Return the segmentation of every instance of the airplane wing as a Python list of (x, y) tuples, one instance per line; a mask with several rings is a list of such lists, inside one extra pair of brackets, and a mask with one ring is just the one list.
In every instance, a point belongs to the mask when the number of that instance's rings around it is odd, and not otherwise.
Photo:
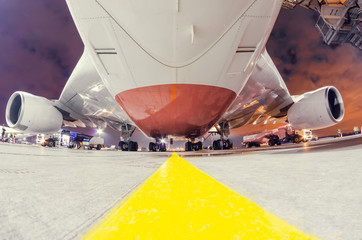
[(341, 121), (344, 116), (344, 106), (342, 98), (339, 92), (335, 87), (329, 86), (323, 87), (314, 91), (305, 93), (297, 96), (291, 96), (280, 74), (266, 50), (264, 49), (258, 60), (254, 69), (245, 86), (219, 122), (220, 128), (222, 133), (228, 133), (228, 128), (237, 128), (246, 125), (263, 123), (290, 123), (295, 129), (317, 129), (333, 125)]
[(255, 124), (271, 118), (276, 119), (281, 119), (278, 121), (285, 121), (286, 119), (287, 111), (294, 102), (280, 74), (266, 50), (264, 50), (257, 62), (255, 67), (244, 88), (238, 95), (236, 99), (226, 112), (221, 122), (228, 121), (231, 128), (237, 128), (249, 124)]
[(132, 123), (129, 118), (114, 100), (104, 84), (86, 50), (78, 63), (66, 85), (58, 101), (55, 101), (55, 105), (62, 114), (65, 126), (96, 127), (100, 127), (104, 128), (108, 125), (115, 130), (122, 131), (122, 127), (133, 124)]
[(109, 92), (104, 84), (87, 52), (85, 51), (71, 75), (59, 99), (57, 100), (49, 100), (43, 97), (33, 95), (29, 93), (18, 91), (11, 96), (8, 103), (6, 113), (7, 122), (10, 127), (24, 132), (37, 133), (53, 133), (58, 131), (62, 126), (75, 127), (93, 127), (104, 128), (108, 126), (126, 135), (122, 137), (128, 138), (128, 135), (135, 130), (135, 126), (124, 111), (119, 106)]

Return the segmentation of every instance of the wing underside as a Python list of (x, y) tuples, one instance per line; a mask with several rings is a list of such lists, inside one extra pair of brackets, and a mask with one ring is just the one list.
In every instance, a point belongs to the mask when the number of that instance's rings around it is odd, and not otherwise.
[(123, 126), (126, 124), (132, 124), (125, 112), (121, 109), (107, 89), (93, 64), (91, 59), (85, 51), (78, 63), (67, 83), (59, 99), (55, 103), (56, 107), (63, 113), (64, 125), (73, 127), (77, 126), (82, 127), (100, 127), (104, 128), (107, 125), (116, 130), (121, 131)]
[(227, 111), (221, 121), (228, 121), (231, 128), (236, 128), (250, 124), (255, 124), (269, 120), (274, 121), (282, 122), (286, 121), (287, 110), (294, 102), (280, 74), (266, 50), (264, 50), (257, 62), (255, 67), (244, 88), (238, 95), (236, 99)]

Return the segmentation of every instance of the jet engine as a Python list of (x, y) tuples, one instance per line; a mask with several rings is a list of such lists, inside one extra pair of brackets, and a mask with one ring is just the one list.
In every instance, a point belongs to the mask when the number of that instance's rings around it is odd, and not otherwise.
[(33, 95), (32, 94), (20, 91), (18, 91), (12, 94), (7, 104), (6, 111), (6, 121), (9, 127), (22, 131), (36, 133), (53, 133), (57, 131), (61, 128), (63, 120), (62, 114), (53, 106), (52, 102), (45, 98)]
[(296, 129), (316, 129), (325, 128), (333, 125), (339, 123), (343, 119), (344, 115), (344, 104), (340, 93), (335, 87), (331, 86), (327, 86), (316, 90), (311, 92), (306, 93), (297, 97), (295, 103), (289, 108), (288, 113), (288, 120), (292, 127)]

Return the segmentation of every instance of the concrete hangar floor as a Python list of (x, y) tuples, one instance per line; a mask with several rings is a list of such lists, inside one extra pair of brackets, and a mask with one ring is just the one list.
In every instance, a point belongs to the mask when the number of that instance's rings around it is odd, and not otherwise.
[(290, 239), (301, 239), (362, 240), (362, 136), (354, 136), (340, 139), (326, 140), (311, 144), (290, 145), (279, 148), (268, 148), (255, 151), (238, 150), (225, 152), (167, 153), (92, 151), (44, 148), (33, 146), (0, 144), (0, 239)]

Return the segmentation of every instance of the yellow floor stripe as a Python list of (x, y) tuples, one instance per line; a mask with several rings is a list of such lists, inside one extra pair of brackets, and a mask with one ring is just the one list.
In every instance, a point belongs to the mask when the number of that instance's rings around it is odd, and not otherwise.
[(202, 172), (174, 153), (149, 179), (109, 213), (102, 221), (83, 237), (83, 239), (171, 239), (216, 239), (220, 240), (229, 239), (237, 240), (241, 239), (254, 240), (258, 239), (317, 240), (314, 236), (305, 234), (293, 226), (265, 211), (254, 203)]

